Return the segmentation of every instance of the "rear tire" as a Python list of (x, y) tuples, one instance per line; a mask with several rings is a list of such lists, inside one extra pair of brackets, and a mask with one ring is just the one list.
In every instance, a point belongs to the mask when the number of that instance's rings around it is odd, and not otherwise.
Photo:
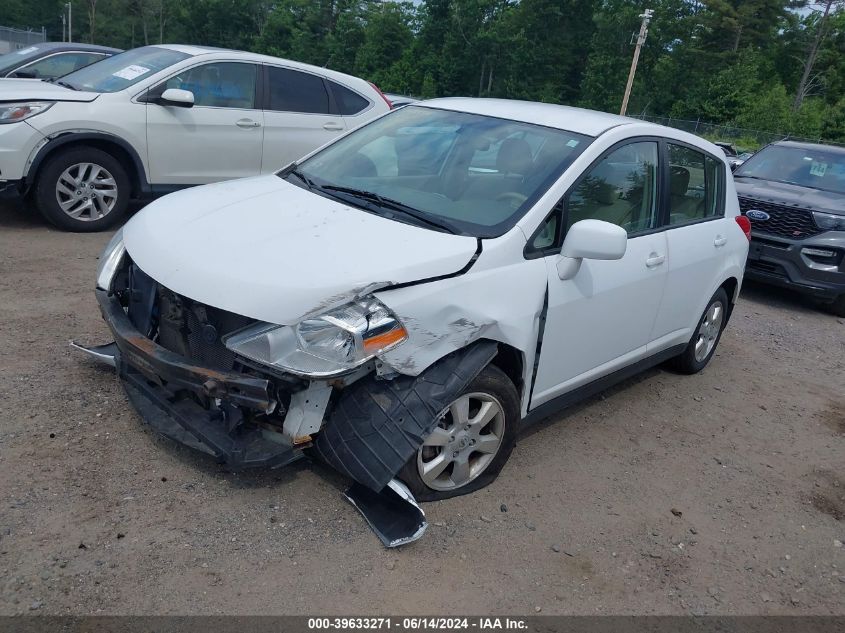
[[(495, 366), (489, 365), (440, 413), (438, 426), (397, 475), (409, 488), (417, 500), (424, 501), (440, 500), (471, 493), (492, 483), (500, 473), (514, 448), (520, 422), (520, 402), (518, 392), (509, 378)], [(444, 462), (446, 466), (435, 476), (430, 468)]]
[(726, 324), (729, 307), (728, 297), (724, 288), (719, 288), (708, 303), (685, 350), (679, 355), (669, 361), (668, 365), (677, 371), (686, 374), (694, 374), (702, 370), (709, 362), (715, 352)]
[(128, 206), (130, 194), (130, 181), (125, 169), (116, 158), (104, 151), (90, 147), (75, 147), (61, 151), (47, 159), (38, 176), (33, 195), (36, 206), (45, 219), (60, 229), (76, 232), (93, 232), (108, 229), (124, 217)]

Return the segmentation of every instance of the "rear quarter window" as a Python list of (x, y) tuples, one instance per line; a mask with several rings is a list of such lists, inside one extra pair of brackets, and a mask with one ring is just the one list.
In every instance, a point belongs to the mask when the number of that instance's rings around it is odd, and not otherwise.
[(369, 101), (357, 93), (335, 82), (329, 81), (330, 86), (338, 109), (339, 114), (346, 116), (356, 115), (364, 110), (370, 105)]

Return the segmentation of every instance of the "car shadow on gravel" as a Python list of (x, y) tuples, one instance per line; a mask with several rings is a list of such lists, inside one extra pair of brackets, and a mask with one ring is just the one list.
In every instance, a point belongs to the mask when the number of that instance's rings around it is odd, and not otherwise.
[[(57, 232), (63, 232), (48, 223), (29, 201), (13, 198), (6, 200), (0, 200), (0, 231), (8, 229), (25, 230), (47, 230)], [(141, 203), (132, 202), (129, 206), (125, 222), (145, 205)], [(111, 227), (108, 231), (115, 230), (119, 227)]]

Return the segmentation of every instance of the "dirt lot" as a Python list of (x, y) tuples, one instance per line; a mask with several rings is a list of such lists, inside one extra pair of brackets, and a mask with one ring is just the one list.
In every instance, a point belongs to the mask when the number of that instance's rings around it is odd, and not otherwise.
[(129, 408), (116, 376), (68, 349), (68, 339), (99, 343), (108, 340), (92, 294), (96, 258), (110, 236), (61, 234), (15, 205), (0, 206), (0, 613), (106, 614), (459, 613), (845, 614), (845, 320), (819, 312), (790, 294), (748, 284), (713, 362), (701, 375), (686, 377), (655, 369), (543, 425), (523, 438), (499, 480), (478, 494), (425, 506), (431, 525), (423, 540), (398, 551), (386, 551), (341, 494), (345, 482), (326, 468), (306, 464), (266, 474), (234, 475), (150, 433)]

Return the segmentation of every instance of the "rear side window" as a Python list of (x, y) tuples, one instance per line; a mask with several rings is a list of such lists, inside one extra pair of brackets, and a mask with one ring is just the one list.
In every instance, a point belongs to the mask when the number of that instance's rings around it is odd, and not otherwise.
[(329, 114), (329, 97), (323, 79), (318, 76), (306, 73), (278, 67), (268, 67), (269, 92), (268, 105), (267, 109), (275, 111), (320, 114)]
[(721, 162), (701, 152), (688, 147), (668, 143), (670, 180), (669, 226), (697, 221), (720, 215), (723, 211), (721, 202), (724, 168)]
[(345, 116), (349, 116), (357, 114), (367, 108), (371, 104), (367, 99), (349, 89), (334, 82), (328, 81), (340, 114)]

